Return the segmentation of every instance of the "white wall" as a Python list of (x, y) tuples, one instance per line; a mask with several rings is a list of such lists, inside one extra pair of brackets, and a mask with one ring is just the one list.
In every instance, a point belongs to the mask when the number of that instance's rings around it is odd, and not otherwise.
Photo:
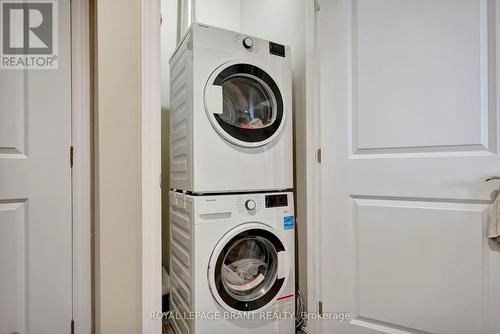
[(234, 31), (240, 31), (240, 0), (195, 0), (195, 14), (194, 18), (196, 22), (203, 23)]
[(241, 32), (262, 38), (290, 45), (294, 54), (304, 53), (296, 46), (303, 38), (304, 24), (304, 0), (240, 0), (240, 10)]
[(141, 332), (141, 151), (141, 37), (140, 0), (121, 0), (118, 7), (116, 1), (96, 1), (95, 36), (97, 51), (95, 62), (96, 95), (94, 156), (95, 160), (95, 228), (94, 255), (95, 269), (94, 273), (95, 285), (95, 333), (100, 334), (116, 333), (125, 334), (135, 334)]

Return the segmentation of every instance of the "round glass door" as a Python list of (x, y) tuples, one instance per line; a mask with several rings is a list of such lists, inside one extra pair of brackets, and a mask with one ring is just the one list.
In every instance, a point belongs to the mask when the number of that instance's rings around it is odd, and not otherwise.
[(283, 243), (270, 231), (259, 229), (251, 229), (240, 233), (230, 239), (222, 248), (217, 256), (213, 276), (216, 290), (221, 300), (231, 308), (238, 311), (253, 311), (264, 307), (276, 297), (284, 283), (284, 278), (278, 278), (278, 252), (284, 251)]
[(268, 292), (274, 283), (277, 273), (277, 252), (272, 244), (266, 239), (259, 237), (248, 236), (236, 241), (229, 249), (222, 262), (221, 281), (224, 288), (231, 297), (243, 301), (250, 301), (260, 298)]
[(223, 99), (223, 113), (217, 116), (224, 122), (230, 125), (244, 129), (260, 129), (268, 127), (272, 125), (276, 119), (276, 105), (274, 97), (262, 83), (251, 77), (245, 76), (233, 76), (222, 83)]
[(205, 105), (207, 114), (213, 125), (220, 135), (234, 144), (252, 147), (264, 145), (269, 142), (277, 135), (284, 120), (283, 107), (283, 100), (279, 88), (273, 79), (264, 71), (258, 67), (248, 64), (234, 64), (225, 67), (222, 71), (216, 71), (207, 84), (205, 95)]

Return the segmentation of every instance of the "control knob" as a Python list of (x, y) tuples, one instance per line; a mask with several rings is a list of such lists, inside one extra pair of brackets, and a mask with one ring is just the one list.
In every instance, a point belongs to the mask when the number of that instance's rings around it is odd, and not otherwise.
[(253, 47), (253, 40), (251, 38), (247, 37), (245, 38), (244, 38), (243, 42), (243, 46), (247, 49), (249, 49)]
[(246, 206), (247, 210), (254, 210), (256, 207), (256, 202), (253, 200), (247, 200), (245, 203), (245, 208)]

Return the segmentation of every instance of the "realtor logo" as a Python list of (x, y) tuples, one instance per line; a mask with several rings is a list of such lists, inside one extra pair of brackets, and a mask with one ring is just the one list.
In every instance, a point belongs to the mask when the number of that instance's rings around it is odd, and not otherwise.
[(53, 0), (40, 0), (36, 1), (16, 0), (0, 0), (1, 37), (1, 58), (0, 69), (57, 69), (58, 64), (57, 53), (58, 32), (57, 17), (57, 3)]

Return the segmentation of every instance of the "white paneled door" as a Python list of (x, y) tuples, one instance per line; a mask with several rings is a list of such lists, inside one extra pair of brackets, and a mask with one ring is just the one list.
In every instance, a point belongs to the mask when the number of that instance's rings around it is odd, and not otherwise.
[[(22, 7), (16, 7), (10, 14), (10, 25), (5, 25), (7, 7), (2, 7), (4, 15), (0, 19), (3, 29), (2, 46), (7, 43), (6, 36), (10, 34), (10, 46), (24, 46), (22, 53), (29, 47), (44, 48), (51, 44), (57, 53), (58, 69), (0, 69), (0, 334), (70, 334), (70, 322), (72, 317), (71, 234), (71, 171), (69, 161), (69, 149), (71, 142), (71, 103), (70, 0), (51, 2), (58, 7), (50, 12), (57, 16), (50, 18), (46, 8), (25, 0)], [(49, 38), (50, 26), (45, 25), (42, 32), (36, 28), (47, 23), (54, 23), (53, 28), (57, 30), (56, 38)], [(27, 34), (15, 43), (16, 33), (22, 30)], [(1, 6), (8, 2), (0, 1)]]
[(320, 292), (324, 312), (350, 312), (351, 321), (322, 321), (322, 333), (355, 334), (385, 333), (484, 334), (500, 333), (500, 247), (486, 238), (489, 205), (499, 182), (484, 182), (487, 177), (500, 174), (499, 140), (500, 130), (499, 104), (500, 86), (497, 82), (500, 74), (500, 1), (476, 0), (332, 0), (322, 2), (319, 14), (322, 161), (321, 165)]

